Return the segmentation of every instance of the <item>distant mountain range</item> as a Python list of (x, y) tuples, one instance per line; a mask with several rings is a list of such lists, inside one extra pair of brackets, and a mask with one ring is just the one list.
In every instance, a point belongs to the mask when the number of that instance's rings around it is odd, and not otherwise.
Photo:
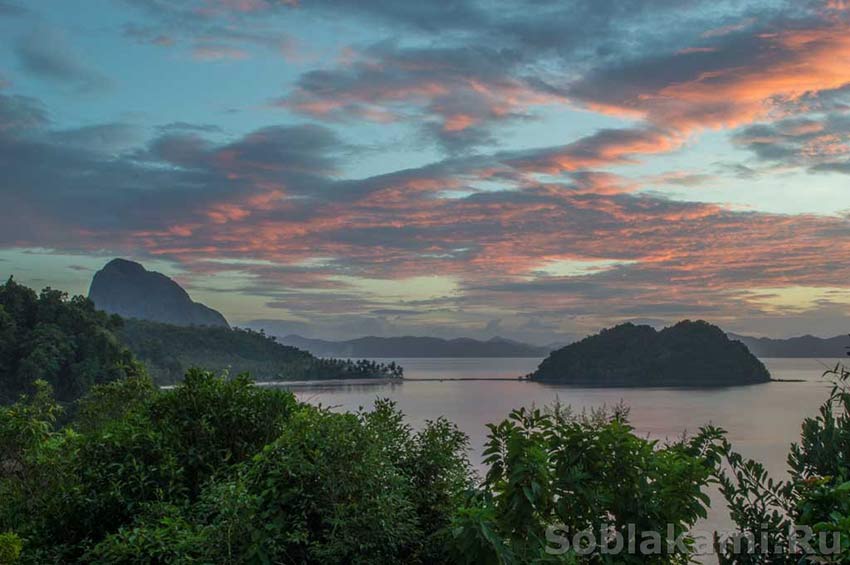
[(228, 323), (221, 313), (200, 303), (194, 302), (183, 288), (170, 278), (160, 273), (146, 270), (141, 264), (123, 259), (117, 258), (108, 263), (94, 275), (90, 288), (89, 297), (98, 309), (128, 318), (145, 320), (181, 326), (198, 326), (229, 327)]
[(783, 357), (787, 358), (830, 357), (835, 358), (847, 356), (848, 348), (850, 344), (850, 336), (845, 335), (828, 338), (821, 338), (809, 335), (784, 339), (762, 338), (738, 335), (730, 333), (729, 337), (743, 342), (753, 354), (759, 357)]
[[(90, 287), (89, 296), (97, 308), (123, 317), (183, 326), (230, 327), (227, 321), (221, 313), (203, 304), (193, 301), (187, 292), (175, 281), (160, 273), (146, 270), (141, 264), (116, 257), (95, 274)], [(403, 336), (399, 337), (364, 337), (342, 341), (334, 341), (302, 337), (293, 334), (278, 338), (279, 342), (306, 350), (317, 356), (366, 358), (453, 357), (543, 357), (576, 339), (565, 339), (563, 343), (538, 346), (500, 337), (483, 340), (468, 338), (447, 339), (432, 337)], [(823, 338), (808, 335), (784, 339), (760, 338), (728, 333), (729, 338), (743, 342), (753, 354), (759, 357), (845, 357), (850, 346), (850, 336)], [(266, 324), (252, 323), (252, 327), (261, 327)]]
[(378, 358), (388, 357), (401, 358), (424, 357), (462, 357), (466, 358), (483, 357), (545, 357), (552, 349), (547, 346), (535, 346), (499, 337), (495, 337), (485, 341), (468, 338), (446, 339), (431, 337), (416, 337), (412, 336), (394, 337), (365, 337), (344, 341), (331, 341), (301, 337), (297, 335), (288, 335), (277, 339), (281, 343), (304, 349), (318, 356)]
[[(387, 357), (403, 358), (418, 357), (428, 358), (445, 357), (537, 357), (541, 358), (571, 342), (538, 346), (499, 337), (483, 340), (468, 338), (444, 339), (440, 338), (407, 336), (399, 337), (376, 337), (372, 336), (338, 341), (308, 338), (292, 334), (277, 339), (281, 343), (304, 349), (318, 356), (382, 358)], [(845, 357), (850, 346), (850, 337), (844, 336), (821, 338), (809, 335), (782, 339), (763, 338), (727, 333), (730, 339), (741, 341), (756, 357), (801, 358), (812, 358)]]

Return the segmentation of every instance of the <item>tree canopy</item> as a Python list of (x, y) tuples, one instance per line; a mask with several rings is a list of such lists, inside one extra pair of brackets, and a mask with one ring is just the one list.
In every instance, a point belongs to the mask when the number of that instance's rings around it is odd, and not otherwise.
[(96, 310), (92, 302), (81, 296), (70, 298), (63, 292), (46, 287), (40, 294), (14, 281), (11, 277), (0, 288), (0, 402), (13, 400), (23, 393), (31, 392), (34, 381), (41, 380), (51, 384), (58, 400), (69, 401), (77, 398), (92, 386), (139, 373), (141, 369), (130, 352), (115, 335), (122, 325), (122, 319)]
[(403, 373), (402, 368), (394, 363), (385, 364), (366, 360), (322, 359), (295, 347), (283, 345), (264, 333), (247, 329), (223, 327), (180, 326), (127, 318), (118, 333), (119, 337), (145, 366), (157, 383), (166, 384), (179, 382), (188, 369), (199, 366), (235, 374), (246, 372), (258, 380), (317, 380), (363, 378), (400, 378)]

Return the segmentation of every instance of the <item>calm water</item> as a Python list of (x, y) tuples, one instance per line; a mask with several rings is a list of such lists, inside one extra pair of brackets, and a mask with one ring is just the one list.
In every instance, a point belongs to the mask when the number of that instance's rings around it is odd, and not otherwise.
[[(513, 409), (521, 406), (546, 405), (558, 399), (578, 410), (624, 402), (631, 408), (631, 422), (640, 434), (660, 439), (678, 437), (684, 432), (695, 432), (701, 425), (712, 423), (727, 430), (729, 439), (745, 455), (762, 461), (776, 478), (784, 478), (786, 457), (790, 443), (798, 439), (802, 420), (814, 414), (828, 392), (829, 385), (821, 376), (826, 367), (833, 367), (839, 359), (762, 359), (775, 379), (800, 379), (802, 382), (774, 382), (757, 385), (716, 389), (623, 388), (593, 389), (557, 386), (514, 380), (495, 381), (473, 380), (484, 378), (509, 378), (529, 373), (538, 365), (539, 359), (398, 359), (408, 379), (461, 379), (447, 380), (409, 381), (397, 384), (342, 384), (322, 387), (296, 386), (291, 388), (302, 400), (346, 410), (369, 407), (378, 396), (394, 399), (415, 427), (426, 420), (446, 416), (457, 424), (470, 438), (473, 460), (478, 464), (486, 432), (485, 424), (501, 420)], [(728, 518), (722, 508), (715, 503), (707, 527), (726, 527)]]

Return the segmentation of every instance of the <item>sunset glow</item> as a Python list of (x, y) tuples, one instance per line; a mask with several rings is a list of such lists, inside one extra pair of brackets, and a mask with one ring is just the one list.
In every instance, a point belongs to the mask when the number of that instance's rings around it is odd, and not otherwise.
[(128, 257), (167, 274), (237, 325), (265, 325), (314, 337), (349, 338), (364, 335), (502, 336), (543, 344), (628, 320), (664, 323), (702, 317), (733, 332), (775, 336), (846, 333), (850, 299), (850, 12), (844, 1), (673, 3), (643, 1), (409, 2), (314, 0), (93, 0), (81, 8), (65, 2), (0, 0), (0, 273), (36, 287), (51, 285), (85, 294), (92, 273), (112, 257)]

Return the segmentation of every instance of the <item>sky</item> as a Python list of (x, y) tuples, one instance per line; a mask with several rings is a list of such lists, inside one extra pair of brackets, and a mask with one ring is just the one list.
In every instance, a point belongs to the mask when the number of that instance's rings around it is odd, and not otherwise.
[(131, 258), (175, 278), (197, 299), (221, 311), (233, 324), (332, 339), (370, 335), (501, 336), (543, 344), (585, 334), (626, 320), (659, 325), (699, 317), (740, 333), (780, 337), (810, 333), (825, 336), (850, 332), (850, 0), (786, 1), (604, 0), (447, 0), (441, 3), (376, 0), (91, 0), (85, 2), (0, 0), (0, 273), (40, 289), (46, 285), (85, 295), (92, 274), (112, 257)]

